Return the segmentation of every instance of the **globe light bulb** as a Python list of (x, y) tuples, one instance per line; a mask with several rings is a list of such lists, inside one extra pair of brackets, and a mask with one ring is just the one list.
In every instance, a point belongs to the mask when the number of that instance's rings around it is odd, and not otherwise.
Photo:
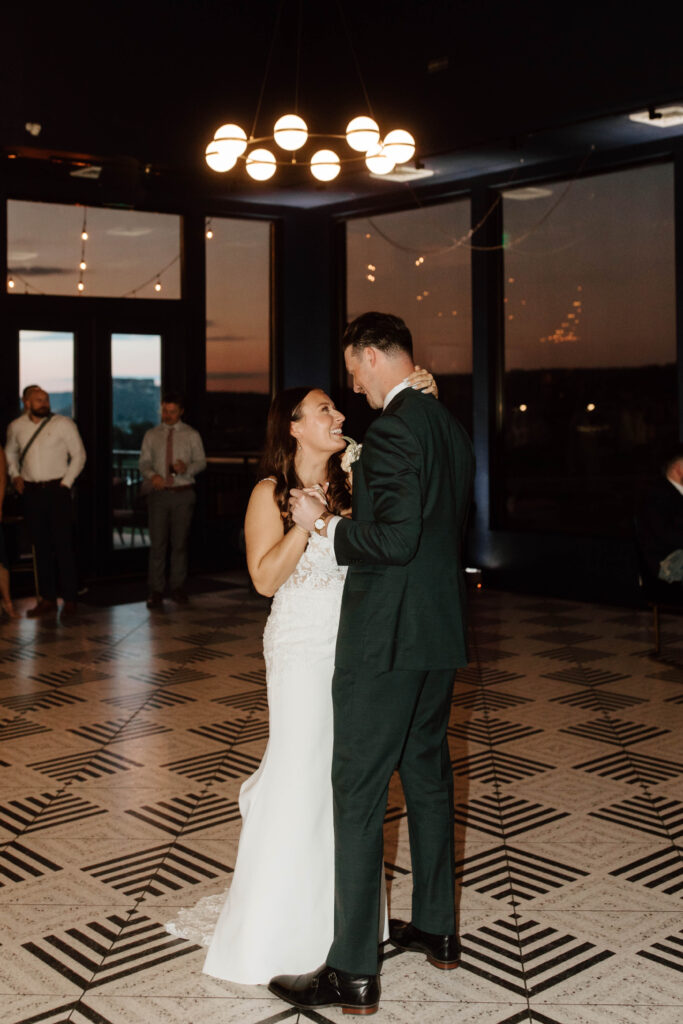
[(334, 151), (327, 149), (323, 149), (316, 152), (311, 159), (310, 168), (313, 175), (318, 181), (330, 181), (337, 177), (340, 171), (340, 159)]
[(307, 125), (303, 119), (297, 115), (291, 114), (286, 114), (278, 119), (274, 127), (273, 137), (277, 145), (288, 151), (296, 151), (304, 145), (308, 137)]
[(395, 129), (388, 133), (385, 138), (383, 144), (385, 153), (397, 164), (405, 163), (413, 157), (415, 153), (415, 141), (411, 134), (404, 130), (400, 129)]
[(380, 175), (390, 173), (393, 169), (395, 164), (392, 158), (385, 153), (382, 145), (379, 144), (372, 147), (366, 155), (366, 165), (372, 173)]
[(247, 137), (245, 132), (239, 125), (233, 124), (224, 124), (218, 128), (214, 134), (214, 141), (220, 141), (224, 146), (224, 153), (229, 153), (235, 157), (235, 162), (238, 157), (244, 153), (247, 147)]
[(212, 140), (206, 148), (205, 153), (206, 162), (211, 169), (220, 173), (224, 173), (230, 170), (234, 167), (238, 156), (234, 154), (234, 150), (226, 143), (220, 140)]
[(80, 264), (79, 262), (79, 267), (82, 271), (87, 269), (87, 265), (85, 261), (81, 260)]
[(246, 168), (248, 173), (254, 180), (263, 181), (270, 179), (276, 171), (276, 157), (268, 150), (260, 148), (251, 151), (248, 155), (246, 161)]
[(351, 120), (347, 126), (346, 131), (346, 139), (349, 146), (353, 149), (359, 152), (366, 152), (372, 147), (378, 144), (380, 139), (379, 127), (372, 118), (365, 116), (359, 116)]
[(210, 228), (206, 230), (206, 237), (209, 241), (213, 238), (213, 232)]
[(154, 290), (157, 292), (161, 292), (162, 288), (161, 282), (157, 280), (157, 281), (154, 286)]
[(88, 240), (88, 235), (87, 231), (83, 230), (81, 234), (81, 239), (84, 241)]
[(85, 286), (84, 285), (83, 281), (79, 281), (77, 285), (78, 291), (81, 292), (83, 291)]
[(14, 289), (15, 285), (15, 281), (11, 276), (8, 280), (8, 288), (10, 289)]

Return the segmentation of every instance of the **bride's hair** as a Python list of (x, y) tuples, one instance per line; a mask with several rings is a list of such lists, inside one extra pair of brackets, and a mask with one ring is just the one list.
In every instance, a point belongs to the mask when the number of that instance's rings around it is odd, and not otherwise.
[[(260, 464), (260, 478), (274, 477), (276, 481), (274, 496), (287, 531), (293, 524), (288, 505), (290, 489), (304, 487), (295, 470), (295, 457), (298, 443), (290, 431), (291, 422), (299, 420), (302, 415), (302, 402), (315, 387), (296, 387), (283, 390), (276, 395), (271, 404), (267, 420), (265, 445)], [(330, 456), (327, 467), (327, 479), (329, 483), (327, 497), (329, 509), (337, 515), (351, 508), (351, 498), (347, 474), (340, 468), (343, 450)]]

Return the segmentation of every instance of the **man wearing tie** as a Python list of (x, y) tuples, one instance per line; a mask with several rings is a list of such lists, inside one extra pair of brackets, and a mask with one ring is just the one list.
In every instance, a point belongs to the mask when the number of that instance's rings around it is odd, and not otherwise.
[(148, 576), (149, 592), (147, 608), (161, 608), (166, 580), (166, 556), (169, 543), (171, 548), (170, 571), (170, 597), (178, 604), (188, 603), (185, 588), (187, 573), (187, 543), (196, 497), (194, 487), (195, 475), (206, 468), (205, 453), (199, 432), (182, 422), (183, 402), (178, 394), (164, 395), (161, 406), (161, 424), (147, 431), (143, 439), (139, 463), (141, 475), (151, 488), (148, 498), (148, 516), (150, 539), (150, 551)]

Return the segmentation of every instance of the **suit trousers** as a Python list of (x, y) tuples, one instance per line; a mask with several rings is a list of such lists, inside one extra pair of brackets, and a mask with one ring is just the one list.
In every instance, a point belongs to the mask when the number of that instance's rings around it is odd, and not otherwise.
[(52, 481), (45, 485), (26, 483), (23, 498), (24, 510), (32, 542), (35, 548), (39, 593), (44, 600), (55, 601), (59, 592), (65, 601), (77, 601), (77, 576), (74, 547), (71, 489), (61, 486), (58, 481)]
[(163, 593), (165, 588), (167, 552), (170, 544), (170, 577), (169, 582), (171, 591), (180, 590), (184, 587), (187, 577), (188, 555), (188, 539), (196, 498), (194, 488), (168, 489), (151, 492), (148, 497), (148, 522), (150, 537), (150, 549), (148, 573), (148, 583), (150, 592)]
[(453, 781), (446, 733), (450, 709), (455, 670), (373, 672), (362, 665), (357, 670), (335, 669), (333, 684), (334, 724), (333, 781), (335, 841), (335, 931), (327, 963), (339, 969), (362, 975), (377, 974), (380, 900), (383, 877), (383, 825), (392, 771), (398, 768), (406, 801), (413, 875), (412, 920), (419, 929), (438, 934), (455, 934), (455, 904), (453, 814)]

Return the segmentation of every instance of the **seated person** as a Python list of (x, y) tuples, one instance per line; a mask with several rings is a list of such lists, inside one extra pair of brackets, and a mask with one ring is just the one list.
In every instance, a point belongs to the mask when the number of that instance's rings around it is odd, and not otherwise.
[(653, 577), (669, 583), (681, 583), (683, 579), (683, 446), (673, 451), (663, 464), (663, 474), (650, 489), (643, 503), (638, 521), (638, 538), (646, 565)]

